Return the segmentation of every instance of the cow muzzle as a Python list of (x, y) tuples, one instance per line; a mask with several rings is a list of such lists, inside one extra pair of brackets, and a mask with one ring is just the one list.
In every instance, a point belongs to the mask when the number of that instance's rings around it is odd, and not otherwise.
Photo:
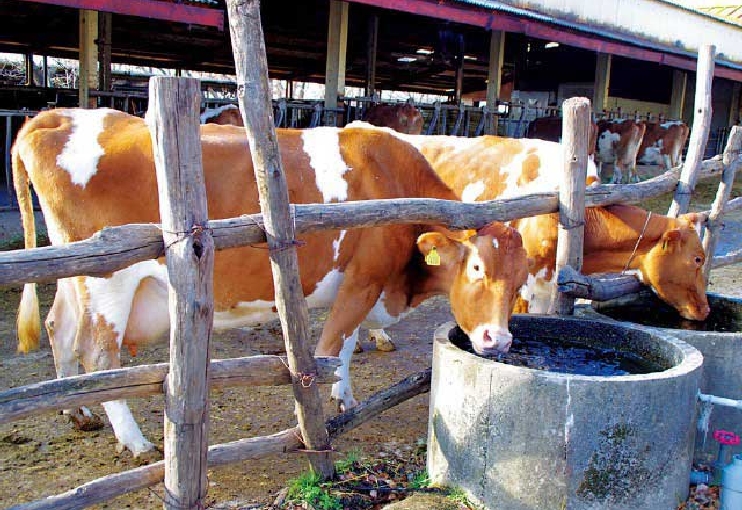
[(483, 356), (489, 356), (507, 352), (510, 348), (512, 344), (512, 335), (506, 328), (490, 325), (483, 325), (477, 327), (468, 335), (473, 348), (476, 353)]
[(684, 318), (689, 320), (698, 321), (703, 321), (707, 318), (710, 313), (710, 307), (707, 302), (701, 304), (690, 306), (685, 307), (680, 311), (680, 315)]

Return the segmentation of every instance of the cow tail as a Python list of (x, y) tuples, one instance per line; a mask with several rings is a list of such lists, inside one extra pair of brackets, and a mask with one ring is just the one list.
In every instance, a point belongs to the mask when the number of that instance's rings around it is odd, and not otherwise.
[[(28, 283), (24, 285), (18, 312), (17, 321), (18, 351), (24, 353), (38, 349), (40, 344), (41, 328), (41, 323), (36, 283)], [(18, 151), (17, 143), (12, 149), (12, 164), (14, 184), (19, 206), (24, 233), (25, 248), (36, 248), (36, 231), (32, 200), (29, 185), (28, 173)]]

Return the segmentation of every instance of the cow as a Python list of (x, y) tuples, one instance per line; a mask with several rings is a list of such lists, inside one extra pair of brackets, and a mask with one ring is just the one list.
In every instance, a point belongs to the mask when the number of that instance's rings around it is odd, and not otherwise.
[(424, 121), (422, 116), (419, 110), (409, 103), (401, 104), (374, 104), (368, 107), (363, 117), (365, 121), (373, 125), (388, 127), (398, 132), (416, 135), (422, 133)]
[[(586, 210), (583, 270), (586, 274), (614, 271), (634, 272), (640, 280), (688, 320), (703, 320), (708, 316), (709, 309), (702, 272), (705, 256), (698, 233), (701, 217), (692, 213), (676, 219), (649, 213), (637, 207), (617, 205), (603, 208), (590, 208)], [(460, 138), (448, 136), (415, 136), (397, 135), (418, 148), (445, 183), (465, 202), (483, 201), (557, 189), (562, 174), (563, 151), (561, 145), (553, 142), (530, 139), (511, 139), (488, 135), (475, 138)], [(527, 283), (522, 289), (514, 312), (551, 313), (556, 283), (557, 214), (515, 220), (510, 224), (520, 231), (529, 258), (533, 260)], [(589, 164), (588, 179), (595, 169)]]
[[(332, 230), (299, 237), (304, 246), (298, 249), (302, 286), (309, 307), (332, 306), (315, 351), (318, 356), (340, 356), (342, 363), (331, 395), (347, 407), (355, 405), (347, 369), (362, 320), (378, 326), (391, 324), (432, 295), (447, 294), (458, 323), (470, 336), (477, 351), (486, 354), (509, 349), (512, 337), (507, 327), (513, 304), (527, 275), (527, 259), (518, 231), (495, 221), (479, 230), (452, 231), (441, 226), (398, 225), (348, 230)], [(35, 247), (35, 229), (28, 184), (34, 185), (53, 246), (85, 239), (106, 226), (159, 221), (158, 194), (149, 128), (144, 120), (113, 110), (57, 109), (41, 113), (21, 128), (12, 151), (15, 184), (28, 248)], [(58, 377), (76, 375), (79, 361), (87, 372), (120, 367), (120, 348), (132, 350), (163, 336), (169, 327), (166, 268), (162, 259), (140, 262), (105, 277), (76, 277), (61, 279), (46, 324)], [(455, 194), (437, 177), (419, 151), (386, 132), (365, 129), (324, 127), (307, 130), (276, 130), (291, 203), (325, 203), (384, 198), (421, 197), (456, 199)], [(202, 125), (201, 129), (202, 157), (210, 218), (229, 218), (260, 211), (257, 188), (244, 128), (222, 125)], [(242, 247), (218, 251), (214, 263), (214, 324), (216, 328), (244, 326), (275, 317), (274, 294), (268, 254), (264, 249)], [(124, 400), (103, 403), (119, 442), (137, 455), (154, 447), (142, 434)], [(38, 345), (38, 305), (34, 284), (25, 285), (18, 316), (19, 350), (25, 351)]]
[[(665, 169), (675, 168), (681, 164), (682, 152), (690, 132), (688, 125), (681, 121), (671, 121), (666, 123), (650, 122), (643, 122), (646, 127), (645, 133), (637, 154), (637, 162), (644, 164), (656, 164)], [(667, 168), (669, 162), (670, 168)]]
[(614, 119), (614, 120), (600, 119), (598, 123), (597, 159), (599, 167), (599, 174), (602, 174), (602, 164), (607, 163), (613, 163), (613, 170), (612, 183), (622, 183), (624, 171), (627, 176), (627, 182), (634, 182), (639, 180), (636, 171), (637, 154), (641, 145), (646, 126), (633, 120)]
[(212, 109), (207, 109), (200, 115), (201, 124), (213, 124), (243, 126), (243, 121), (238, 106), (234, 104), (226, 104)]

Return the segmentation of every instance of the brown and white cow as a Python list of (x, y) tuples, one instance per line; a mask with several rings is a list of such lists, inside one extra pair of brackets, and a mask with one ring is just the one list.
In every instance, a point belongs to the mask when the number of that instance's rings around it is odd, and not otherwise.
[[(447, 294), (455, 317), (482, 354), (510, 348), (508, 322), (518, 290), (527, 277), (527, 258), (518, 232), (496, 221), (478, 231), (451, 231), (440, 226), (402, 225), (322, 232), (300, 237), (305, 244), (298, 251), (303, 290), (310, 307), (332, 306), (315, 354), (338, 356), (344, 361), (332, 395), (349, 406), (355, 403), (349, 383), (348, 363), (356, 341), (359, 324), (364, 320), (378, 327), (392, 323), (433, 294)], [(113, 110), (60, 109), (43, 112), (22, 127), (13, 149), (14, 176), (28, 247), (36, 245), (29, 182), (36, 190), (53, 246), (84, 239), (106, 226), (159, 221), (158, 194), (149, 130), (144, 120)], [(59, 378), (76, 374), (79, 360), (87, 372), (120, 367), (120, 348), (132, 349), (163, 336), (169, 326), (165, 265), (162, 260), (146, 260), (104, 278), (80, 277), (61, 279), (46, 325)], [(420, 153), (408, 144), (381, 130), (325, 127), (307, 130), (277, 130), (291, 203), (324, 203), (383, 198), (422, 197), (457, 199), (451, 190), (437, 177)], [(258, 194), (244, 129), (235, 126), (201, 125), (203, 163), (210, 218), (226, 218), (259, 211)], [(262, 249), (244, 247), (217, 251), (214, 269), (215, 328), (243, 326), (274, 317), (274, 293), (268, 254)], [(103, 403), (119, 442), (137, 454), (152, 448), (137, 426), (124, 400)], [(38, 346), (38, 304), (33, 283), (25, 287), (19, 314), (19, 350)], [(426, 265), (425, 256), (435, 249), (440, 259), (439, 265)], [(36, 311), (36, 338), (28, 337)]]
[[(643, 282), (688, 320), (704, 320), (709, 312), (701, 268), (705, 257), (698, 233), (700, 217), (692, 213), (676, 219), (654, 214), (649, 219), (646, 210), (631, 206), (612, 206), (604, 208), (587, 208), (583, 270), (586, 274), (624, 270), (635, 271)], [(552, 142), (522, 139), (518, 140), (487, 136), (470, 139), (450, 137), (421, 137), (403, 136), (421, 151), (438, 175), (465, 201), (480, 201), (526, 193), (556, 190), (563, 170), (561, 146)], [(531, 302), (528, 311), (543, 313), (550, 311), (549, 302), (555, 282), (556, 239), (557, 233), (556, 214), (517, 220), (511, 223), (520, 231), (528, 254), (535, 262), (528, 283), (521, 294), (524, 299)], [(641, 241), (635, 253), (633, 249), (641, 236)], [(595, 170), (588, 168), (588, 175)]]
[(401, 133), (417, 135), (422, 133), (424, 120), (419, 110), (409, 103), (397, 104), (379, 104), (370, 105), (364, 115), (364, 120), (369, 123), (376, 126), (382, 126), (391, 128)]
[(681, 164), (682, 152), (690, 132), (688, 125), (681, 121), (671, 121), (666, 123), (650, 122), (644, 122), (646, 129), (643, 139), (637, 154), (637, 162), (644, 164), (656, 164), (663, 168), (667, 169), (667, 159), (671, 168), (675, 168)]
[(212, 109), (207, 109), (200, 115), (201, 124), (212, 124), (227, 125), (244, 126), (241, 114), (237, 105), (233, 104), (226, 104)]
[[(702, 271), (705, 255), (697, 232), (699, 217), (694, 214), (687, 214), (678, 219), (652, 214), (634, 206), (612, 206), (604, 208), (589, 208), (586, 212), (583, 272), (590, 273), (631, 270), (661, 298), (674, 307), (684, 318), (703, 321), (709, 312)], [(511, 139), (492, 136), (473, 138), (460, 138), (448, 136), (416, 136), (398, 135), (419, 149), (439, 176), (466, 202), (480, 201), (557, 189), (562, 171), (563, 152), (560, 145), (553, 142), (529, 139)], [(557, 214), (551, 214), (511, 222), (520, 232), (529, 257), (533, 259), (528, 280), (521, 291), (521, 300), (515, 312), (548, 313), (552, 311), (552, 299), (556, 285)], [(595, 170), (589, 166), (588, 177)]]
[(638, 181), (636, 170), (637, 154), (643, 138), (646, 126), (629, 119), (619, 119), (609, 120), (603, 119), (598, 121), (597, 159), (599, 167), (599, 173), (602, 174), (602, 164), (607, 163), (613, 164), (613, 176), (610, 182), (621, 183), (623, 178), (623, 174), (626, 173), (628, 182)]

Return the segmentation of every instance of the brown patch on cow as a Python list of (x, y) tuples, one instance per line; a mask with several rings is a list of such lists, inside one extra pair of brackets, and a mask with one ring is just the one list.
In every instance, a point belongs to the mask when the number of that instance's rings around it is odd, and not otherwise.
[(535, 149), (530, 149), (529, 153), (524, 159), (522, 166), (522, 172), (517, 182), (519, 186), (524, 186), (538, 178), (540, 171), (541, 161)]

